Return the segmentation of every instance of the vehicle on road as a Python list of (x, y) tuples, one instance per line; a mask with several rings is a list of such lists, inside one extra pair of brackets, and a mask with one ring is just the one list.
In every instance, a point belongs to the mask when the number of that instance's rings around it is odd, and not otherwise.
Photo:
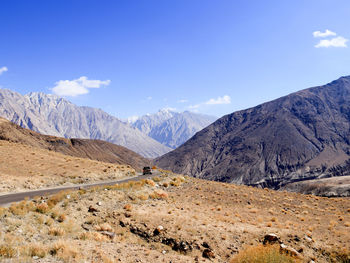
[(151, 167), (144, 167), (143, 170), (143, 175), (152, 174), (152, 171)]

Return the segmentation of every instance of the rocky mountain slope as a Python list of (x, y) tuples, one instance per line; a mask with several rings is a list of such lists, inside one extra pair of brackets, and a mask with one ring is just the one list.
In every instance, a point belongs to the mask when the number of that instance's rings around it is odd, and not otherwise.
[(337, 175), (348, 175), (350, 170), (347, 161), (350, 157), (350, 77), (343, 77), (326, 85), (303, 90), (261, 105), (224, 116), (211, 125), (199, 132), (184, 144), (175, 150), (157, 159), (156, 164), (163, 168), (205, 179), (256, 185), (278, 188), (288, 183), (308, 179), (312, 179)]
[(217, 118), (213, 116), (206, 115), (194, 113), (187, 111), (181, 113), (172, 111), (167, 109), (163, 109), (155, 114), (149, 115), (145, 115), (141, 117), (131, 124), (132, 126), (138, 129), (152, 138), (166, 146), (174, 149), (179, 146), (185, 142), (190, 138), (197, 132), (206, 127), (216, 120)]
[(138, 130), (133, 128), (114, 117), (99, 109), (87, 107), (79, 107), (64, 99), (53, 95), (41, 93), (32, 93), (22, 96), (21, 94), (5, 89), (0, 89), (0, 117), (3, 117), (23, 127), (45, 134), (69, 138), (100, 139), (124, 146), (146, 157), (152, 158), (163, 154), (169, 151), (170, 149), (144, 134)]
[(10, 142), (19, 143), (37, 148), (58, 152), (63, 154), (82, 158), (86, 158), (99, 161), (118, 164), (129, 165), (137, 170), (141, 170), (143, 166), (147, 166), (150, 165), (150, 161), (136, 153), (124, 147), (103, 141), (99, 140), (79, 139), (68, 139), (59, 137), (44, 135), (38, 133), (21, 127), (5, 119), (0, 118), (0, 140), (5, 140)]

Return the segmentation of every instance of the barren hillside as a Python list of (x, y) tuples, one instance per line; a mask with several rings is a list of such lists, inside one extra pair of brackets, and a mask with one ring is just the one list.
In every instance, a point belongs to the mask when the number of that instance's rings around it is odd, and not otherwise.
[(85, 183), (108, 180), (112, 180), (135, 175), (135, 170), (128, 165), (122, 165), (103, 162), (82, 158), (74, 157), (51, 151), (19, 143), (9, 142), (4, 140), (0, 140), (0, 193), (19, 191), (42, 188), (54, 187), (62, 185), (68, 185)]
[(21, 127), (5, 119), (0, 118), (0, 139), (13, 142), (17, 142), (35, 147), (54, 151), (73, 156), (106, 162), (129, 165), (137, 170), (141, 170), (143, 166), (146, 166), (150, 164), (149, 160), (130, 150), (124, 147), (103, 141), (98, 140), (80, 139), (69, 139), (52, 136), (44, 135), (38, 133)]

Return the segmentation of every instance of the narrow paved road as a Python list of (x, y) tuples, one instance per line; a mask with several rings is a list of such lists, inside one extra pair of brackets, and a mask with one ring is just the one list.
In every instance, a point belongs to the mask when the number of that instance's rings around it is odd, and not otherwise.
[(101, 182), (89, 184), (83, 184), (71, 186), (68, 186), (53, 188), (36, 190), (23, 192), (0, 195), (0, 206), (5, 206), (13, 202), (16, 202), (24, 200), (25, 198), (29, 198), (29, 199), (33, 198), (37, 196), (43, 196), (50, 195), (54, 194), (63, 190), (77, 190), (80, 188), (90, 188), (96, 186), (113, 185), (119, 183), (123, 183), (132, 181), (136, 181), (153, 177), (159, 175), (159, 172), (155, 172), (151, 175), (143, 175), (139, 174), (139, 176), (131, 177), (119, 180)]

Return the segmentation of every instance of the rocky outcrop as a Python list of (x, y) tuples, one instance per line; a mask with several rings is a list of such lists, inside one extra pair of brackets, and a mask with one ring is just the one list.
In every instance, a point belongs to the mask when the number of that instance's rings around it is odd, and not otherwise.
[(287, 183), (318, 178), (326, 174), (333, 176), (349, 174), (349, 169), (341, 169), (337, 172), (337, 166), (346, 167), (345, 163), (350, 157), (350, 77), (343, 77), (326, 85), (303, 90), (261, 105), (224, 116), (206, 128), (199, 132), (184, 144), (175, 150), (166, 154), (155, 161), (158, 166), (180, 173), (206, 179), (265, 187), (279, 188)]

